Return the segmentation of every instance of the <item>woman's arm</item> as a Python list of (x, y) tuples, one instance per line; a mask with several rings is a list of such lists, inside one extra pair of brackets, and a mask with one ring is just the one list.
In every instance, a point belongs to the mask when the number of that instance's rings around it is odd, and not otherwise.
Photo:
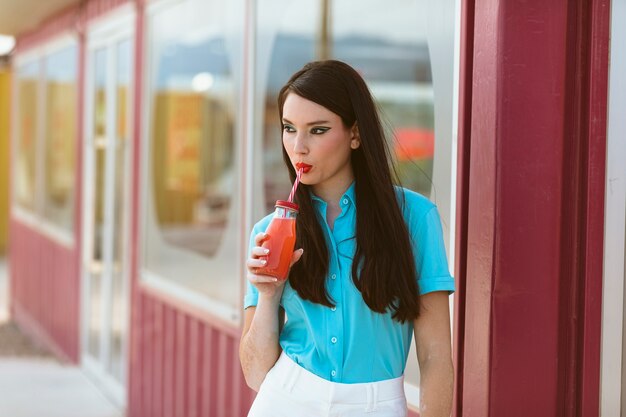
[[(259, 257), (269, 254), (260, 246), (267, 237), (266, 233), (259, 233), (254, 238), (254, 245), (251, 249), (249, 258), (246, 263), (248, 270), (247, 279), (258, 291), (258, 298), (257, 305), (246, 308), (244, 316), (244, 324), (239, 349), (239, 356), (242, 369), (247, 385), (258, 392), (267, 373), (274, 365), (280, 356), (281, 350), (279, 343), (279, 335), (284, 323), (284, 311), (280, 306), (280, 301), (286, 281), (276, 281), (274, 277), (256, 274), (258, 268), (265, 265), (265, 261)], [(293, 251), (290, 267), (298, 261), (303, 253), (303, 249)]]
[(454, 378), (454, 373), (451, 349), (450, 320), (448, 291), (436, 291), (422, 295), (420, 299), (422, 306), (420, 317), (414, 321), (414, 331), (420, 371), (420, 417), (449, 417), (451, 412)]
[(239, 352), (240, 360), (245, 379), (248, 386), (258, 392), (260, 386), (269, 370), (273, 367), (281, 353), (281, 349), (279, 345), (279, 335), (284, 319), (284, 310), (279, 307), (280, 296), (282, 292), (277, 292), (275, 296), (265, 296), (260, 294), (257, 306), (245, 309), (244, 326), (240, 343)]

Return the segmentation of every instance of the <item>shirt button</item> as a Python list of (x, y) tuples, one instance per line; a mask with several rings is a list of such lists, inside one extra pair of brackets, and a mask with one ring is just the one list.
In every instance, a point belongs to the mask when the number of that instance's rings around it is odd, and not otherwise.
[(336, 311), (336, 306), (332, 306), (334, 307), (331, 307), (331, 311)]
[(333, 344), (337, 343), (337, 339), (336, 337), (332, 337), (331, 340), (331, 341)]
[(335, 280), (336, 278), (336, 274), (332, 274), (331, 279)]
[(348, 204), (348, 199), (344, 198), (343, 200), (343, 204), (346, 205)]
[(336, 371), (334, 370), (331, 371), (331, 376), (335, 377), (336, 375)]

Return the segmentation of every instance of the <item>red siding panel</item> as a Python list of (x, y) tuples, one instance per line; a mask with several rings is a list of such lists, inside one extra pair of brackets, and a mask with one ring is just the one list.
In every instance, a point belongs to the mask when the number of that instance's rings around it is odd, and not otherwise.
[(75, 289), (79, 287), (79, 277), (75, 267), (76, 252), (75, 248), (67, 248), (33, 230), (16, 219), (11, 219), (11, 249), (9, 253), (11, 289), (11, 302), (12, 316), (24, 331), (37, 339), (62, 358), (71, 362), (77, 363), (79, 359), (79, 315), (75, 313), (79, 310), (79, 298)]
[(507, 2), (487, 0), (475, 2), (475, 26), (473, 52), (473, 72), (467, 240), (467, 262), (466, 297), (464, 329), (462, 416), (481, 416), (598, 416), (603, 210), (608, 26), (608, 1), (593, 2), (576, 1), (536, 2)]
[(131, 376), (131, 381), (139, 387), (139, 393), (131, 389), (132, 395), (129, 400), (129, 409), (135, 413), (132, 417), (139, 416), (158, 417), (163, 416), (242, 417), (246, 416), (255, 394), (246, 386), (239, 363), (238, 354), (239, 338), (213, 327), (210, 323), (200, 320), (165, 303), (151, 294), (142, 293), (140, 286), (139, 295), (142, 305), (147, 306), (140, 310), (142, 331), (138, 333), (136, 350), (142, 353), (143, 371), (138, 375)]

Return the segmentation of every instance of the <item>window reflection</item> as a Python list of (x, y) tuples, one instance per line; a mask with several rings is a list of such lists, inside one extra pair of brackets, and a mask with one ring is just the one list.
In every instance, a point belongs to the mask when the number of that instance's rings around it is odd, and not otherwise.
[(77, 49), (75, 45), (46, 57), (45, 64), (46, 82), (45, 80), (46, 114), (44, 152), (45, 152), (44, 197), (43, 215), (56, 225), (60, 226), (69, 231), (73, 230), (74, 205), (76, 140), (77, 108), (76, 104), (77, 96)]
[[(357, 9), (351, 1), (335, 1), (329, 6), (325, 0), (309, 0), (301, 2), (296, 6), (282, 0), (261, 0), (259, 8), (259, 38), (257, 49), (268, 57), (259, 56), (259, 62), (268, 61), (267, 70), (257, 67), (259, 94), (263, 99), (263, 113), (257, 116), (257, 124), (261, 126), (263, 142), (264, 188), (264, 213), (270, 212), (276, 199), (285, 198), (291, 186), (282, 160), (280, 133), (276, 103), (278, 91), (291, 75), (309, 61), (315, 59), (331, 58), (345, 61), (357, 69), (365, 79), (381, 111), (393, 154), (397, 161), (398, 174), (402, 185), (426, 195), (430, 195), (434, 150), (434, 108), (430, 58), (423, 18), (423, 1), (405, 0), (392, 3), (369, 0), (360, 2)], [(283, 14), (276, 17), (268, 16), (278, 10), (283, 10)], [(312, 18), (304, 20), (297, 17), (304, 14)], [(269, 40), (273, 47), (269, 50), (265, 45)]]
[(17, 203), (22, 207), (31, 210), (35, 210), (36, 163), (36, 137), (38, 92), (39, 62), (35, 61), (17, 68), (17, 88), (18, 104), (16, 157), (14, 183), (15, 196)]
[[(311, 60), (332, 58), (347, 62), (359, 71), (366, 81), (381, 113), (401, 184), (434, 200), (440, 207), (444, 224), (448, 222), (450, 172), (452, 129), (452, 77), (454, 61), (455, 3), (420, 0), (398, 0), (391, 2), (364, 0), (357, 4), (348, 0), (305, 0), (295, 3), (284, 0), (259, 0), (257, 19), (257, 37), (256, 96), (255, 133), (263, 139), (257, 146), (257, 154), (262, 154), (262, 170), (255, 171), (254, 187), (264, 191), (255, 201), (263, 203), (254, 207), (254, 217), (259, 218), (272, 211), (274, 202), (287, 196), (291, 186), (282, 157), (282, 142), (276, 101), (279, 90), (292, 74)], [(414, 387), (419, 386), (419, 371), (413, 342), (405, 374), (406, 382)], [(439, 196), (431, 195), (431, 189), (439, 191)], [(438, 80), (437, 94), (435, 88), (434, 77)], [(416, 403), (415, 396), (408, 399)]]
[(238, 7), (235, 3), (226, 5), (218, 1), (188, 0), (153, 14), (150, 24), (151, 59), (152, 75), (150, 102), (151, 108), (149, 182), (147, 193), (146, 251), (145, 256), (146, 266), (159, 275), (236, 306), (238, 293), (236, 280), (224, 280), (232, 275), (236, 254), (230, 243), (237, 234), (231, 227), (235, 208), (236, 182), (238, 169), (235, 165), (236, 103), (237, 92), (236, 73), (240, 53), (239, 44), (228, 35), (244, 29), (230, 27), (233, 17), (242, 15), (232, 11)]

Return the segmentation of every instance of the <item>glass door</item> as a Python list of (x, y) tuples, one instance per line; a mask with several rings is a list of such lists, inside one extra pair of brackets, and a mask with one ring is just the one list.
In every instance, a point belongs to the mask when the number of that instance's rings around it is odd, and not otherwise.
[[(121, 406), (125, 406), (127, 350), (129, 312), (128, 235), (129, 200), (128, 193), (130, 134), (129, 117), (132, 70), (132, 33), (125, 29), (133, 25), (123, 25), (116, 19), (117, 24), (93, 35), (89, 40), (87, 54), (86, 117), (84, 157), (83, 264), (83, 303), (82, 360), (83, 366), (108, 396)], [(116, 26), (125, 30), (115, 30)]]

